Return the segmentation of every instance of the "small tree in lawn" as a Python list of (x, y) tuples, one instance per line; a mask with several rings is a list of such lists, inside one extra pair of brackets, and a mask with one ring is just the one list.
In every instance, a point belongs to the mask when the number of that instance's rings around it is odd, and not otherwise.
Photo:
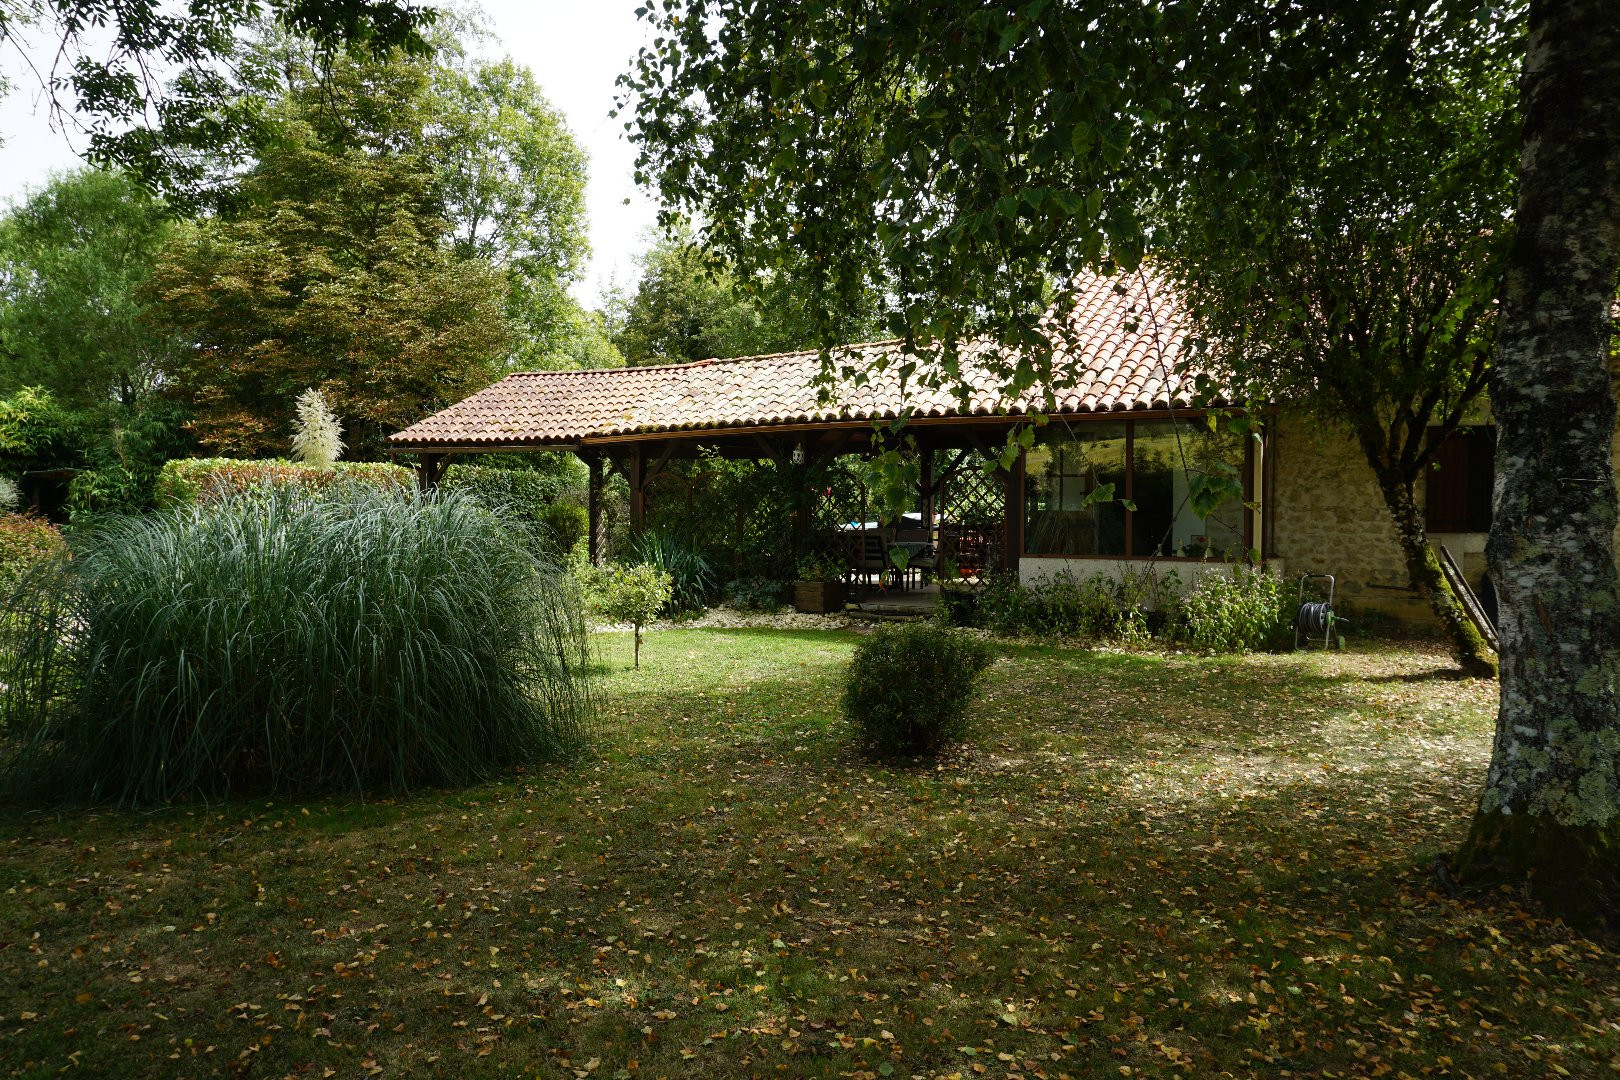
[(341, 437), (343, 433), (342, 425), (319, 389), (309, 388), (297, 397), (292, 448), (296, 457), (306, 464), (325, 469), (331, 468), (340, 457), (345, 447)]
[(650, 565), (612, 567), (603, 580), (600, 607), (604, 616), (616, 622), (633, 624), (635, 667), (639, 670), (639, 653), (642, 642), (642, 629), (644, 624), (653, 620), (670, 599), (673, 591), (673, 579), (669, 573)]

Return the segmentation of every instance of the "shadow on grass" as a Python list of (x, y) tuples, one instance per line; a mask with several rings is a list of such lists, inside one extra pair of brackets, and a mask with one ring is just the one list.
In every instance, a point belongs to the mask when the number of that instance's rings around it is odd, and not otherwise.
[[(1354, 692), (1355, 675), (1300, 665), (1008, 647), (988, 677), (974, 749), (931, 770), (854, 763), (832, 696), (848, 638), (823, 632), (687, 630), (653, 636), (642, 673), (610, 673), (602, 722), (620, 726), (596, 762), (459, 792), (428, 792), (388, 805), (275, 804), (239, 807), (247, 820), (168, 813), (35, 823), (0, 852), (0, 868), (20, 889), (0, 914), (0, 1011), (43, 1018), (0, 1030), (3, 1059), (53, 1061), (78, 1048), (87, 1074), (172, 1076), (186, 1047), (255, 1045), (253, 1070), (269, 1075), (370, 1069), (466, 1076), (554, 1073), (733, 1076), (956, 1072), (1183, 1075), (1423, 1073), (1443, 1053), (1459, 1072), (1527, 1071), (1513, 1044), (1587, 1046), (1604, 1061), (1617, 1040), (1585, 1019), (1613, 979), (1613, 958), (1569, 950), (1544, 959), (1562, 932), (1437, 899), (1419, 855), (1453, 843), (1468, 819), (1470, 761), (1410, 770), (1394, 755), (1326, 770), (1304, 718), (1362, 710), (1376, 691)], [(1250, 770), (1212, 754), (1252, 728), (1280, 738), (1277, 768)], [(1177, 703), (1218, 683), (1221, 699), (1190, 721)], [(67, 1031), (141, 1033), (142, 1041), (63, 1038)], [(1534, 1015), (1501, 1033), (1503, 1015), (1525, 1018), (1520, 996), (1538, 1001)], [(198, 1058), (191, 1072), (226, 1071)]]
[(1476, 681), (1477, 677), (1459, 667), (1437, 667), (1420, 672), (1394, 673), (1383, 675), (1366, 676), (1361, 681), (1372, 683), (1387, 683), (1398, 682), (1402, 683), (1455, 682)]

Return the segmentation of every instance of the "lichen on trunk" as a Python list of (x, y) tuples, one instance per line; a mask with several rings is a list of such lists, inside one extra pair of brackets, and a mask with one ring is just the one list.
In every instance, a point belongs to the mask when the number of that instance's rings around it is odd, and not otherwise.
[(1494, 520), (1486, 555), (1498, 596), (1502, 670), (1500, 711), (1487, 783), (1458, 870), (1478, 882), (1529, 878), (1532, 891), (1560, 910), (1613, 922), (1620, 830), (1620, 584), (1615, 565), (1616, 492), (1611, 451), (1616, 408), (1607, 364), (1620, 244), (1620, 7), (1609, 0), (1533, 2), (1524, 78), (1523, 152), (1516, 236), (1507, 274), (1491, 393), (1498, 431)]

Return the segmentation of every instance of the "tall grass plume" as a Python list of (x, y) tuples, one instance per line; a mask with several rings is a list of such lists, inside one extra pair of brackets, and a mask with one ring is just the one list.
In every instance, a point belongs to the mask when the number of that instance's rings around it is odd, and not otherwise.
[(296, 414), (292, 447), (295, 456), (304, 463), (320, 468), (332, 468), (346, 447), (342, 440), (343, 427), (320, 390), (311, 388), (301, 393), (295, 402)]

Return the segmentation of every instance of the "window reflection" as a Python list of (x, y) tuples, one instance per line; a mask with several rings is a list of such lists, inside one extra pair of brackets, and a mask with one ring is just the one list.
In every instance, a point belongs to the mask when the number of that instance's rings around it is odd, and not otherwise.
[(1089, 423), (1045, 440), (1030, 451), (1026, 461), (1026, 553), (1077, 557), (1125, 554), (1126, 492), (1126, 422)]
[[(1220, 559), (1241, 557), (1245, 550), (1241, 476), (1245, 449), (1241, 436), (1225, 430), (1213, 432), (1201, 421), (1176, 423), (1167, 421), (1136, 421), (1132, 453), (1133, 503), (1133, 554), (1140, 556), (1173, 556)], [(1219, 503), (1212, 508), (1205, 500)]]
[(1084, 422), (1064, 428), (1048, 427), (1025, 459), (1025, 554), (1077, 557), (1122, 556), (1128, 553), (1139, 557), (1241, 558), (1246, 553), (1242, 480), (1247, 446), (1242, 436), (1225, 430), (1213, 431), (1200, 419)]

